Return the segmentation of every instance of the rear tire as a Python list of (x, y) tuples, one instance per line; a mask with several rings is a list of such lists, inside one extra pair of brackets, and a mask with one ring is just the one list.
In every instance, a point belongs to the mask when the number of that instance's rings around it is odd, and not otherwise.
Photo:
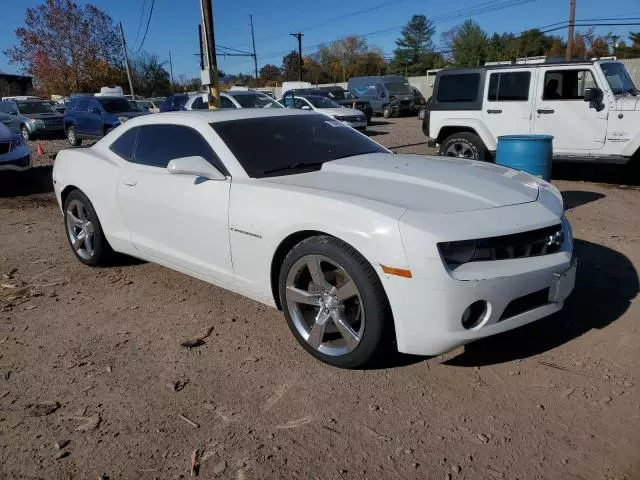
[(100, 266), (108, 264), (113, 259), (114, 253), (105, 236), (97, 215), (88, 197), (78, 189), (70, 192), (65, 200), (63, 209), (64, 213), (65, 231), (70, 245), (76, 257), (82, 263), (89, 266)]
[(440, 146), (439, 155), (474, 160), (488, 161), (489, 157), (486, 148), (480, 137), (472, 133), (466, 132), (458, 132), (447, 137)]
[(75, 146), (80, 146), (82, 142), (82, 140), (78, 139), (77, 136), (74, 126), (69, 126), (66, 131), (66, 135), (70, 145)]
[(382, 343), (385, 327), (391, 320), (390, 309), (379, 277), (365, 258), (352, 247), (332, 236), (320, 235), (303, 240), (290, 251), (283, 261), (279, 279), (279, 295), (284, 314), (290, 329), (296, 339), (308, 353), (323, 362), (341, 368), (360, 368), (371, 362)]

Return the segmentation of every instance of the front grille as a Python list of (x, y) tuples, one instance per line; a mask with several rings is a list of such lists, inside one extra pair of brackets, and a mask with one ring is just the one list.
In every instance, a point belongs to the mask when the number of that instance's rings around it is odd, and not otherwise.
[(344, 117), (339, 117), (338, 120), (348, 122), (365, 122), (366, 120), (366, 118), (365, 117), (357, 116), (346, 116)]
[(7, 154), (10, 150), (11, 142), (0, 142), (0, 155), (2, 155)]
[(510, 302), (505, 309), (500, 318), (499, 321), (501, 321), (540, 307), (549, 303), (548, 296), (549, 298), (549, 288), (546, 288), (518, 298)]
[(48, 119), (44, 120), (45, 125), (58, 125), (62, 124), (63, 119)]

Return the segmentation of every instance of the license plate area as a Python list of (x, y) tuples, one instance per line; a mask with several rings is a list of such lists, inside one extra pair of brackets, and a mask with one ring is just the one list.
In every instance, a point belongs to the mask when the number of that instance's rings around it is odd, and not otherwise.
[(561, 273), (554, 273), (549, 292), (549, 302), (554, 303), (559, 303), (565, 301), (574, 289), (577, 267), (577, 259), (573, 259), (569, 268)]

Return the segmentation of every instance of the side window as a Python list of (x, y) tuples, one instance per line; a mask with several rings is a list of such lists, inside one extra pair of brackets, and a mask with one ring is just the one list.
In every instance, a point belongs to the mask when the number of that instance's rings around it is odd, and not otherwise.
[(135, 162), (144, 165), (162, 168), (166, 168), (170, 160), (178, 158), (192, 156), (201, 156), (226, 174), (226, 170), (203, 137), (194, 129), (183, 126), (166, 124), (168, 125), (153, 125), (139, 127), (138, 137), (135, 149)]
[(531, 72), (500, 72), (490, 74), (488, 94), (487, 100), (491, 101), (528, 101)]
[(191, 106), (191, 110), (203, 110), (208, 109), (208, 103), (205, 103), (201, 96), (198, 96), (193, 102)]
[(437, 86), (436, 101), (440, 103), (455, 102), (474, 102), (478, 97), (478, 93), (480, 81), (480, 73), (464, 73), (462, 74), (452, 74), (442, 75), (438, 81)]
[(81, 112), (86, 112), (88, 111), (88, 107), (90, 102), (86, 99), (80, 99), (82, 100), (78, 100), (77, 105), (74, 111)]
[(385, 98), (386, 96), (385, 90), (382, 84), (377, 84), (375, 87), (375, 91), (376, 91), (375, 95), (381, 98)]
[(548, 71), (545, 73), (544, 86), (542, 100), (583, 100), (584, 94), (584, 89), (598, 86), (591, 71), (586, 69), (580, 70), (577, 69), (573, 70), (568, 70)]
[(221, 104), (221, 108), (236, 108), (235, 104), (228, 98), (223, 96), (220, 99)]
[(303, 106), (309, 106), (309, 105), (306, 100), (305, 100), (301, 98), (295, 98), (295, 108), (298, 109), (302, 109)]
[(8, 113), (5, 106), (6, 106), (6, 102), (0, 102), (0, 113)]
[(130, 162), (134, 162), (134, 149), (137, 136), (139, 128), (132, 128), (123, 134), (110, 145), (110, 150), (117, 154), (122, 158)]
[(88, 107), (88, 111), (91, 113), (97, 114), (102, 111), (100, 104), (96, 101), (95, 100), (91, 100), (87, 103), (89, 103)]

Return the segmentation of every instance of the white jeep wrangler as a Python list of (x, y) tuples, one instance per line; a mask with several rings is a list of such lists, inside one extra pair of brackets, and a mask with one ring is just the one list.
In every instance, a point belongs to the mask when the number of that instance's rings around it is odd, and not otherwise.
[(425, 135), (437, 144), (441, 155), (491, 160), (496, 149), (498, 136), (513, 134), (548, 134), (554, 136), (553, 145), (554, 157), (579, 161), (626, 163), (633, 159), (634, 168), (640, 161), (640, 95), (624, 65), (613, 58), (571, 63), (553, 63), (542, 57), (475, 68), (447, 69), (437, 72), (433, 96), (427, 106), (422, 128)]

